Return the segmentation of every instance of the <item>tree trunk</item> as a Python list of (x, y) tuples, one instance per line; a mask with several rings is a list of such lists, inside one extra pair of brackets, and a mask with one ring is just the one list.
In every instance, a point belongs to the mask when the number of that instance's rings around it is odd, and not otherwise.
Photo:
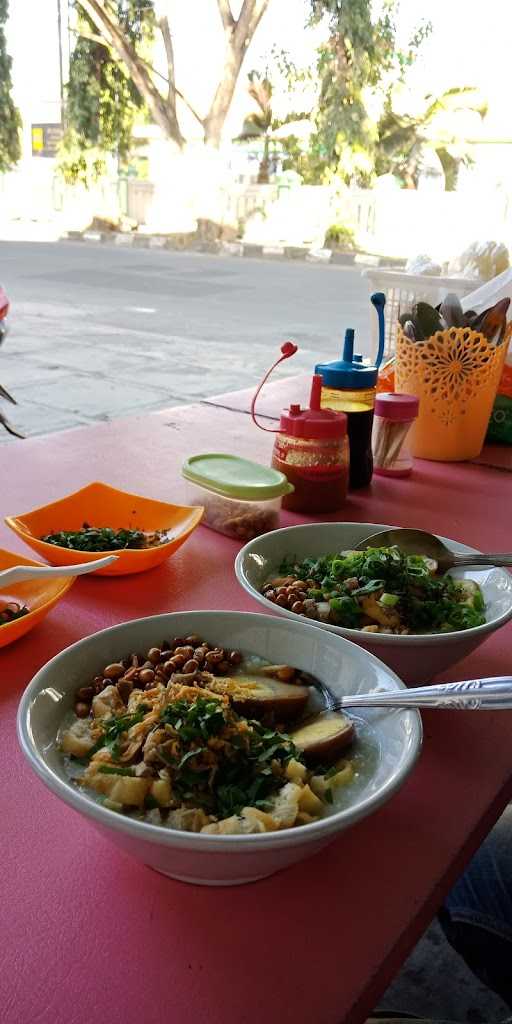
[(226, 46), (223, 70), (211, 105), (204, 123), (185, 98), (176, 88), (174, 80), (174, 58), (172, 40), (167, 18), (162, 18), (159, 23), (165, 48), (168, 68), (168, 92), (165, 98), (154, 84), (151, 68), (140, 58), (135, 49), (124, 33), (107, 0), (78, 0), (78, 5), (90, 19), (101, 36), (125, 64), (134, 83), (148, 107), (155, 122), (166, 136), (182, 148), (185, 141), (180, 128), (176, 111), (176, 96), (180, 96), (198, 120), (203, 124), (206, 144), (218, 148), (221, 140), (222, 132), (245, 54), (255, 32), (268, 6), (269, 0), (244, 0), (237, 21), (232, 15), (229, 0), (216, 0), (225, 34)]
[[(167, 78), (152, 68), (141, 58), (124, 32), (113, 10), (116, 6), (108, 0), (77, 0), (78, 5), (89, 18), (106, 46), (125, 64), (135, 86), (146, 104), (155, 123), (160, 127), (165, 139), (175, 142), (181, 151), (176, 157), (181, 172), (177, 174), (185, 201), (188, 195), (195, 195), (196, 203), (170, 201), (168, 181), (160, 178), (154, 205), (154, 220), (168, 232), (175, 230), (172, 225), (195, 215), (198, 225), (198, 234), (209, 242), (221, 236), (224, 226), (224, 207), (223, 186), (225, 171), (218, 151), (224, 126), (246, 51), (270, 0), (243, 0), (238, 20), (233, 17), (229, 0), (216, 0), (225, 36), (225, 57), (222, 72), (207, 117), (203, 120), (176, 86), (174, 78), (174, 59), (173, 42), (168, 19), (163, 16), (158, 23), (164, 44), (167, 64)], [(176, 97), (180, 98), (204, 129), (204, 145), (189, 153), (178, 122)], [(165, 78), (166, 96), (155, 86), (154, 75)], [(193, 156), (192, 165), (186, 163)], [(202, 185), (196, 185), (200, 177)]]
[(217, 0), (225, 32), (226, 48), (223, 73), (216, 90), (211, 106), (204, 123), (206, 145), (219, 147), (225, 120), (231, 104), (241, 67), (248, 47), (259, 24), (268, 6), (269, 0), (244, 0), (238, 20), (233, 20), (227, 0)]
[(145, 64), (139, 60), (138, 54), (123, 32), (116, 20), (107, 9), (105, 0), (79, 0), (79, 5), (126, 66), (136, 87), (146, 103), (156, 124), (160, 127), (166, 137), (172, 140), (181, 148), (184, 141), (177, 119), (174, 105), (164, 98), (155, 85)]
[(267, 135), (264, 140), (264, 149), (263, 156), (260, 162), (257, 179), (257, 184), (269, 184), (269, 173), (270, 169), (269, 150), (270, 145)]

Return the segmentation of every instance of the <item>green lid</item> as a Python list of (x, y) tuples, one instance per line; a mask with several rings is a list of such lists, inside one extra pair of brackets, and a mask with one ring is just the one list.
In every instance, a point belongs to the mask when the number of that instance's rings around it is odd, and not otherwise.
[(210, 453), (189, 457), (182, 466), (182, 475), (188, 480), (209, 490), (226, 497), (237, 499), (255, 501), (266, 500), (281, 497), (293, 491), (293, 485), (289, 484), (284, 474), (269, 467), (232, 455), (217, 453)]

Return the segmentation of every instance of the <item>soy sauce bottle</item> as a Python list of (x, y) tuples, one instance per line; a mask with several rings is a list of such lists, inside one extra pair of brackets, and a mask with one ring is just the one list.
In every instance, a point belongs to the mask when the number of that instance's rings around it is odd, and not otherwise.
[(350, 452), (350, 471), (349, 482), (352, 489), (360, 488), (369, 484), (373, 476), (372, 431), (378, 374), (384, 346), (384, 323), (383, 310), (386, 299), (382, 293), (376, 293), (370, 297), (379, 315), (379, 347), (376, 365), (363, 364), (362, 355), (354, 354), (354, 329), (346, 329), (342, 360), (315, 366), (315, 372), (322, 376), (321, 408), (345, 413), (348, 421), (348, 433)]

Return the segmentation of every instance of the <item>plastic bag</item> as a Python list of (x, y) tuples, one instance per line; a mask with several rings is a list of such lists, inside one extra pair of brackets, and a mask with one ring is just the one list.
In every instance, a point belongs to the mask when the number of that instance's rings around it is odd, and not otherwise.
[(413, 275), (442, 276), (442, 266), (429, 256), (424, 254), (420, 254), (408, 260), (405, 268), (405, 272)]

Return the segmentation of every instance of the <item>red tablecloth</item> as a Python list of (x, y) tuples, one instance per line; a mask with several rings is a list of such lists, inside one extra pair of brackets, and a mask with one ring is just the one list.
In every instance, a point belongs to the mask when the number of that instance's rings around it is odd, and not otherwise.
[[(236, 584), (232, 563), (239, 546), (202, 526), (166, 565), (141, 576), (79, 580), (38, 629), (0, 653), (0, 747), (2, 762), (2, 894), (0, 900), (0, 1001), (3, 1024), (84, 1024), (102, 1019), (129, 1024), (262, 1024), (337, 1024), (363, 1021), (435, 911), (441, 899), (512, 794), (510, 767), (511, 716), (507, 713), (426, 712), (424, 752), (408, 783), (389, 804), (335, 841), (325, 852), (270, 879), (234, 890), (192, 887), (157, 875), (116, 850), (85, 821), (51, 795), (30, 772), (17, 747), (14, 722), (19, 695), (35, 671), (63, 646), (112, 623), (167, 610), (210, 607), (259, 610)], [(21, 512), (97, 479), (172, 502), (184, 498), (178, 467), (185, 455), (210, 449), (234, 451), (267, 462), (273, 440), (251, 426), (246, 414), (217, 407), (197, 406), (139, 417), (0, 447), (0, 513)], [(409, 481), (376, 480), (371, 487), (352, 496), (340, 518), (424, 527), (482, 548), (509, 549), (508, 501), (511, 477), (491, 468), (423, 462)], [(506, 626), (450, 674), (454, 678), (508, 673), (512, 626)], [(28, 549), (2, 524), (0, 545), (22, 552)], [(302, 521), (289, 513), (284, 523)]]

